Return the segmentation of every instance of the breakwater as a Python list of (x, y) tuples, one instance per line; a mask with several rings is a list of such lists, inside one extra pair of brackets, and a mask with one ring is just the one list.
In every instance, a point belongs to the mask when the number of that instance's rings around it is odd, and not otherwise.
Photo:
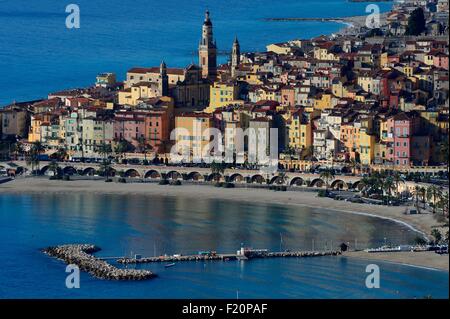
[(166, 262), (175, 262), (198, 261), (224, 261), (240, 259), (266, 258), (293, 257), (308, 257), (331, 256), (336, 256), (342, 253), (339, 251), (325, 251), (321, 252), (305, 251), (287, 251), (285, 252), (269, 252), (257, 254), (240, 255), (236, 254), (219, 254), (197, 255), (184, 255), (162, 256), (155, 257), (133, 258), (124, 257), (117, 260), (118, 263), (125, 264), (132, 264)]
[(87, 272), (99, 279), (112, 280), (146, 280), (155, 277), (156, 275), (150, 271), (145, 270), (125, 269), (120, 269), (111, 265), (108, 263), (93, 256), (92, 254), (101, 250), (100, 248), (94, 245), (84, 244), (77, 245), (62, 245), (43, 249), (43, 252), (48, 255), (62, 260), (68, 264), (74, 264), (78, 266), (80, 270)]

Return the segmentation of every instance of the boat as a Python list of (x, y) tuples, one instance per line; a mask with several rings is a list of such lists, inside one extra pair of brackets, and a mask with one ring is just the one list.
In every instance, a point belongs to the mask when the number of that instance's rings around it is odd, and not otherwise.
[(169, 268), (174, 266), (177, 264), (173, 263), (169, 263), (171, 264), (167, 264), (166, 263), (165, 268)]

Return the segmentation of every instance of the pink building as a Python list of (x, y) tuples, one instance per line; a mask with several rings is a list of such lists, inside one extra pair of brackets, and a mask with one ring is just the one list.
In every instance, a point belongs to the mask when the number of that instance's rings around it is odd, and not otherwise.
[(120, 112), (115, 115), (114, 124), (114, 140), (121, 140), (123, 139), (131, 143), (136, 146), (140, 138), (145, 138), (146, 130), (145, 113), (128, 111), (126, 112)]
[(440, 53), (436, 53), (433, 57), (433, 65), (438, 68), (442, 68), (446, 70), (449, 70), (449, 56), (443, 53), (439, 52)]
[(409, 166), (411, 163), (411, 144), (412, 136), (418, 128), (418, 122), (416, 118), (410, 117), (403, 112), (392, 117), (387, 120), (387, 129), (389, 138), (387, 159), (393, 162), (394, 165)]

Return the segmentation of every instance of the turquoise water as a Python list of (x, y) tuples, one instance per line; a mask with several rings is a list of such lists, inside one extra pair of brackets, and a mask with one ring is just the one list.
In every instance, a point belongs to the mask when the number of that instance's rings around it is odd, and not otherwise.
[[(219, 50), (229, 50), (236, 34), (239, 38), (242, 51), (264, 50), (267, 44), (297, 38), (304, 38), (337, 32), (343, 25), (335, 23), (305, 22), (266, 22), (262, 18), (275, 17), (335, 17), (365, 14), (366, 3), (350, 3), (345, 0), (276, 0), (229, 1), (201, 0), (184, 1), (180, 0), (135, 0), (129, 1), (107, 0), (79, 0), (75, 1), (47, 0), (0, 0), (0, 106), (10, 103), (14, 100), (20, 101), (45, 97), (48, 92), (93, 84), (97, 73), (109, 71), (116, 72), (120, 80), (124, 78), (126, 70), (134, 66), (147, 66), (158, 65), (163, 58), (171, 66), (183, 67), (193, 61), (197, 62), (197, 50), (205, 8), (210, 9), (214, 26), (214, 32)], [(69, 30), (65, 26), (65, 7), (71, 3), (79, 4), (81, 16), (81, 28)], [(385, 11), (390, 8), (391, 3), (379, 3), (381, 10)], [(220, 61), (225, 62), (227, 57), (221, 56)]]
[(416, 235), (412, 230), (388, 221), (369, 217), (294, 206), (264, 205), (225, 201), (167, 197), (84, 194), (36, 195), (4, 195), (0, 196), (0, 255), (2, 259), (0, 270), (0, 298), (235, 298), (238, 290), (240, 298), (418, 298), (430, 295), (436, 298), (448, 298), (448, 272), (379, 262), (381, 277), (381, 289), (367, 289), (365, 285), (367, 261), (333, 257), (252, 260), (248, 262), (187, 262), (165, 269), (163, 264), (143, 265), (139, 266), (154, 271), (159, 275), (156, 279), (143, 282), (115, 282), (98, 280), (85, 273), (81, 274), (81, 289), (66, 289), (65, 284), (65, 264), (43, 254), (38, 250), (47, 246), (68, 243), (91, 243), (101, 246), (100, 256), (120, 256), (139, 253), (145, 256), (180, 253), (187, 254), (203, 250), (215, 250), (219, 252), (235, 252), (242, 243), (255, 248), (280, 249), (280, 233), (283, 238), (282, 249), (311, 249), (313, 240), (317, 250), (344, 242), (356, 243), (362, 247), (373, 247), (382, 244), (385, 238), (393, 244), (411, 243)]

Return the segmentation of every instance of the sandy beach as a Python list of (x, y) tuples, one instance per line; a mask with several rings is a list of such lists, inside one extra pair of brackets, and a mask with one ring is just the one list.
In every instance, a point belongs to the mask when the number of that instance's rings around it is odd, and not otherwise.
[[(205, 198), (219, 198), (225, 200), (254, 202), (272, 204), (305, 206), (316, 208), (330, 209), (338, 212), (368, 215), (391, 220), (404, 225), (426, 236), (431, 232), (432, 228), (439, 225), (431, 214), (411, 215), (404, 215), (405, 207), (392, 207), (360, 204), (317, 197), (316, 193), (296, 191), (276, 192), (265, 189), (239, 188), (229, 189), (214, 187), (210, 185), (197, 185), (187, 184), (179, 186), (164, 185), (164, 186), (153, 183), (106, 183), (102, 180), (92, 181), (94, 180), (55, 181), (42, 178), (22, 178), (0, 185), (0, 194), (11, 194), (64, 193), (83, 192), (109, 194), (136, 194), (160, 196), (172, 196), (192, 198), (198, 196)], [(382, 260), (414, 265), (448, 270), (448, 256), (443, 256), (433, 253), (404, 253), (370, 254), (363, 252), (353, 252), (345, 255), (349, 257), (362, 258), (376, 258)], [(445, 258), (446, 263), (442, 262)]]
[(415, 266), (420, 267), (437, 269), (442, 270), (449, 271), (449, 255), (440, 255), (433, 252), (400, 252), (378, 253), (368, 253), (364, 251), (357, 251), (355, 252), (346, 252), (342, 255), (343, 257), (358, 258), (373, 261), (373, 262), (380, 261), (386, 261), (395, 263)]

